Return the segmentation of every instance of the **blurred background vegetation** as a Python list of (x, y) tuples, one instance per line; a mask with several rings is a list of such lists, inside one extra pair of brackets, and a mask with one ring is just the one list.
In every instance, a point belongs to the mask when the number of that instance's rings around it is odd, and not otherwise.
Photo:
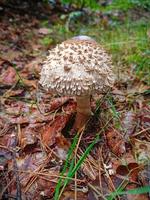
[(116, 68), (118, 79), (122, 82), (130, 81), (132, 79), (139, 79), (148, 85), (150, 82), (150, 20), (150, 0), (62, 0), (58, 1), (52, 0), (30, 0), (26, 1), (16, 0), (4, 0), (0, 3), (15, 10), (14, 11), (22, 13), (24, 11), (30, 14), (36, 15), (41, 21), (41, 28), (46, 28), (50, 34), (44, 36), (40, 41), (47, 49), (56, 44), (66, 39), (75, 35), (88, 35), (94, 38), (103, 45), (112, 55)]

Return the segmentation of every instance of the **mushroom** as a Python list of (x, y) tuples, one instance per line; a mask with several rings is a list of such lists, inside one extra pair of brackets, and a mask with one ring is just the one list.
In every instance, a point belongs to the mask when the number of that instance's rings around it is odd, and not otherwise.
[(41, 73), (40, 84), (47, 89), (53, 92), (61, 95), (76, 96), (77, 106), (77, 113), (74, 126), (76, 130), (81, 129), (89, 118), (91, 114), (90, 98), (92, 94), (104, 92), (108, 88), (113, 86), (114, 80), (114, 75), (112, 71), (112, 67), (111, 58), (106, 52), (95, 40), (90, 37), (86, 36), (77, 36), (63, 42), (59, 44), (53, 49), (49, 51), (49, 55), (44, 63)]

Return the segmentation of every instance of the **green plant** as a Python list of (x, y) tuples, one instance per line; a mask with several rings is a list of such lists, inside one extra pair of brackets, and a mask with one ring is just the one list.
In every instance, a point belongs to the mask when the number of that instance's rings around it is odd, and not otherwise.
[(148, 0), (131, 0), (132, 4), (136, 6), (141, 7), (147, 10), (150, 10), (150, 1)]
[[(73, 142), (68, 152), (68, 155), (64, 166), (62, 171), (61, 176), (67, 173), (67, 175), (65, 179), (63, 181), (62, 178), (60, 178), (56, 186), (54, 198), (54, 200), (59, 200), (65, 188), (70, 181), (70, 178), (74, 177), (75, 174), (81, 166), (87, 156), (90, 152), (93, 147), (97, 142), (99, 139), (99, 135), (98, 133), (94, 140), (87, 148), (84, 153), (77, 162), (75, 166), (75, 158), (73, 157), (74, 153), (74, 151), (78, 142), (78, 133), (74, 138)], [(63, 187), (61, 186), (63, 185)], [(62, 187), (62, 190), (61, 188)]]
[(138, 188), (125, 191), (123, 190), (124, 189), (119, 187), (119, 189), (118, 187), (116, 191), (109, 194), (109, 197), (107, 197), (107, 200), (113, 200), (114, 199), (115, 200), (116, 198), (116, 196), (124, 195), (129, 194), (133, 195), (142, 194), (150, 192), (150, 186), (146, 185), (148, 186), (145, 186)]
[[(67, 158), (65, 162), (64, 166), (60, 175), (63, 176), (66, 172), (68, 168), (71, 170), (72, 170), (72, 163), (74, 164), (74, 159), (72, 159), (73, 156), (73, 152), (77, 144), (78, 140), (78, 134), (76, 134), (74, 138), (72, 143), (68, 152)], [(63, 179), (61, 178), (59, 178), (57, 185), (56, 184), (54, 199), (57, 200), (59, 197), (60, 191), (63, 181)], [(71, 166), (70, 164), (71, 167), (70, 168), (69, 166), (70, 160), (72, 160), (71, 162)], [(66, 176), (66, 178), (65, 181), (67, 178)]]
[(105, 11), (117, 10), (122, 11), (128, 11), (128, 10), (133, 8), (138, 7), (145, 9), (150, 10), (150, 1), (148, 0), (113, 0), (111, 4), (110, 4), (104, 8), (101, 8)]
[(104, 9), (105, 11), (112, 10), (121, 10), (126, 11), (133, 7), (133, 2), (132, 4), (131, 0), (113, 0), (111, 4), (105, 8)]
[(75, 6), (80, 9), (87, 7), (91, 9), (96, 10), (100, 8), (100, 5), (99, 5), (97, 0), (61, 0), (62, 5), (66, 5), (67, 4), (71, 6)]
[(48, 46), (53, 42), (53, 39), (51, 37), (47, 36), (46, 36), (40, 40), (43, 45)]

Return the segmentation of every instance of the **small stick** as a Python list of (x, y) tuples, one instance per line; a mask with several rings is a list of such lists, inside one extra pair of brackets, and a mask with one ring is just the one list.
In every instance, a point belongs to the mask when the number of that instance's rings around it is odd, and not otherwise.
[(22, 200), (21, 193), (21, 187), (19, 178), (18, 169), (17, 163), (16, 160), (16, 151), (17, 139), (15, 136), (15, 145), (14, 143), (15, 147), (12, 152), (13, 163), (14, 173), (14, 174), (16, 178), (16, 190), (17, 188), (16, 195), (16, 199), (18, 200)]

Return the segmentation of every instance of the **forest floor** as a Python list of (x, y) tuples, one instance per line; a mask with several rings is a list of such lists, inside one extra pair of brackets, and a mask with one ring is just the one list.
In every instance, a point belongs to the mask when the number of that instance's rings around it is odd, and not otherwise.
[[(140, 199), (148, 200), (150, 197), (150, 191), (148, 185), (150, 185), (150, 108), (149, 100), (150, 90), (149, 84), (150, 78), (150, 15), (145, 10), (135, 9), (125, 12), (108, 12), (104, 14), (100, 12), (89, 13), (89, 18), (86, 16), (81, 16), (79, 12), (71, 15), (53, 12), (45, 19), (39, 19), (28, 14), (19, 14), (11, 9), (7, 8), (0, 11), (0, 102), (1, 100), (0, 111), (0, 199), (60, 199), (64, 200), (75, 199), (81, 200), (114, 199)], [(93, 115), (86, 125), (85, 129), (76, 134), (70, 134), (76, 112), (76, 103), (74, 97), (60, 97), (44, 90), (38, 83), (43, 62), (47, 54), (48, 49), (52, 48), (58, 43), (75, 35), (88, 35), (94, 38), (103, 45), (112, 56), (115, 68), (116, 82), (112, 90), (106, 94), (92, 96), (92, 105)]]

